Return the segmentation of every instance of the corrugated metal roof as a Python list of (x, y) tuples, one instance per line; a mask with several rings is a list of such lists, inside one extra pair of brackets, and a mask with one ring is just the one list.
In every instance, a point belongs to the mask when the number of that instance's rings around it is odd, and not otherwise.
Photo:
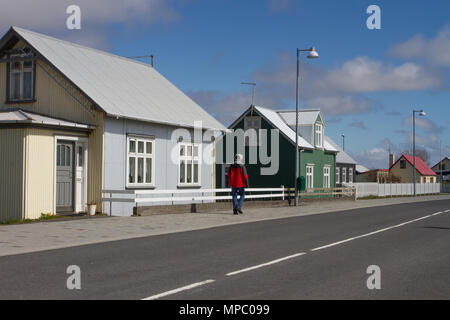
[[(299, 125), (313, 125), (316, 121), (317, 118), (320, 114), (320, 110), (299, 110), (298, 117), (298, 121)], [(295, 110), (284, 110), (282, 111), (278, 111), (279, 114), (283, 119), (289, 126), (294, 126), (295, 128), (296, 123), (295, 114), (296, 114)]]
[(43, 35), (17, 27), (12, 28), (61, 72), (85, 93), (101, 108), (110, 116), (127, 118), (193, 128), (195, 121), (202, 121), (205, 128), (222, 130), (226, 128), (154, 69), (148, 65), (139, 62)]
[[(263, 107), (255, 106), (255, 109), (261, 114), (270, 122), (271, 122), (273, 126), (277, 128), (295, 144), (295, 131), (290, 128), (283, 120), (277, 112)], [(313, 149), (315, 148), (302, 137), (298, 135), (298, 146), (304, 148)]]
[(357, 163), (356, 168), (356, 172), (361, 173), (369, 171), (369, 169), (361, 165), (358, 165)]
[(87, 129), (94, 129), (95, 126), (84, 124), (53, 118), (38, 114), (28, 112), (23, 110), (17, 109), (18, 110), (4, 111), (0, 111), (0, 122), (5, 124), (10, 123), (22, 123), (37, 124), (55, 126), (76, 128)]
[(326, 136), (325, 137), (325, 142), (328, 143), (334, 147), (338, 152), (337, 156), (336, 157), (336, 163), (355, 164), (356, 164), (356, 161), (352, 158), (335, 143), (330, 137)]

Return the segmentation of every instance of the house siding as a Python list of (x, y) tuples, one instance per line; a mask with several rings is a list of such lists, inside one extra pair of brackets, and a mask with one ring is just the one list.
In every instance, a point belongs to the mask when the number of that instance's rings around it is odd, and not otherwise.
[[(398, 161), (395, 165), (391, 167), (390, 172), (393, 178), (398, 178), (400, 183), (412, 183), (414, 180), (413, 174), (414, 170), (412, 165), (407, 161), (406, 162), (406, 168), (401, 170), (400, 165), (400, 161)], [(425, 183), (427, 177), (433, 178), (434, 182), (436, 182), (437, 177), (433, 176), (423, 176), (418, 172), (416, 170), (416, 182), (419, 183)]]
[(55, 189), (54, 182), (54, 164), (54, 141), (53, 132), (48, 130), (43, 130), (30, 128), (26, 129), (25, 148), (25, 186), (24, 190), (25, 198), (25, 208), (26, 218), (31, 219), (37, 219), (43, 214), (49, 213), (54, 214), (54, 193)]
[(24, 177), (24, 151), (25, 129), (0, 129), (0, 221), (15, 220), (19, 220), (24, 218), (24, 206), (23, 191), (24, 185), (23, 181)]
[[(246, 164), (249, 177), (250, 186), (256, 188), (280, 187), (282, 185), (288, 188), (294, 187), (295, 183), (294, 177), (295, 167), (295, 146), (284, 136), (280, 132), (279, 137), (279, 170), (275, 175), (269, 176), (263, 176), (260, 171), (262, 167), (268, 167), (271, 165), (261, 165), (259, 162), (259, 147), (257, 147), (258, 155), (258, 164)], [(314, 187), (323, 187), (323, 168), (326, 164), (330, 166), (330, 187), (334, 187), (335, 183), (335, 154), (326, 152), (320, 149), (306, 150), (303, 152), (299, 152), (299, 175), (306, 177), (306, 167), (309, 162), (315, 164), (314, 177)], [(226, 163), (226, 141), (229, 137), (225, 136), (217, 143), (217, 149), (223, 149), (223, 159), (218, 159), (216, 169), (217, 187), (220, 188), (224, 185), (222, 181), (224, 179), (223, 174), (222, 166), (219, 161)], [(261, 122), (261, 129), (271, 130), (274, 127), (262, 117)], [(234, 125), (233, 129), (244, 129), (244, 118)], [(245, 147), (245, 159), (249, 159), (249, 147)], [(271, 150), (271, 140), (268, 138), (267, 150)], [(234, 154), (238, 152), (235, 144)]]
[[(178, 183), (178, 164), (171, 161), (171, 155), (173, 148), (177, 148), (179, 142), (172, 140), (172, 133), (179, 128), (170, 126), (124, 119), (117, 119), (108, 117), (105, 121), (105, 189), (114, 190), (123, 190), (127, 189), (126, 185), (127, 169), (127, 135), (134, 135), (151, 136), (155, 138), (154, 165), (155, 167), (154, 188), (144, 188), (142, 189), (169, 190), (174, 190), (179, 188)], [(212, 189), (214, 181), (213, 174), (214, 174), (213, 165), (204, 162), (201, 166), (200, 176), (201, 188)], [(124, 216), (128, 216), (132, 214), (134, 204), (128, 203), (113, 203), (112, 215)], [(202, 143), (202, 154), (206, 150), (205, 148), (212, 143), (207, 141)], [(110, 209), (108, 204), (104, 211), (109, 214)], [(193, 137), (192, 130), (188, 130)]]
[[(356, 166), (355, 164), (341, 163), (336, 163), (336, 171), (339, 171), (340, 182), (335, 184), (337, 185), (335, 186), (342, 186), (343, 183), (352, 183), (356, 182)], [(346, 168), (346, 180), (348, 181), (343, 182), (342, 179), (342, 169), (345, 168)], [(350, 181), (349, 178), (349, 169), (353, 169), (353, 181)], [(335, 176), (336, 178), (336, 173)]]
[[(29, 103), (18, 103), (6, 104), (7, 96), (6, 90), (7, 70), (6, 63), (0, 63), (0, 111), (15, 108), (19, 108), (26, 111), (42, 114), (51, 117), (65, 119), (74, 122), (95, 126), (95, 130), (92, 131), (89, 136), (88, 175), (88, 202), (95, 202), (97, 205), (97, 211), (102, 212), (102, 202), (101, 202), (104, 177), (103, 161), (104, 153), (103, 143), (104, 127), (104, 113), (92, 108), (92, 115), (81, 106), (63, 89), (40, 68), (37, 65), (35, 71), (35, 102)], [(87, 97), (81, 96), (83, 103), (89, 104)], [(20, 41), (15, 47), (24, 45)], [(39, 60), (40, 64), (45, 65), (44, 61)], [(66, 80), (64, 85), (69, 85)], [(32, 210), (33, 217), (36, 213)], [(62, 133), (62, 135), (67, 135), (67, 133)], [(35, 151), (40, 150), (37, 147)]]

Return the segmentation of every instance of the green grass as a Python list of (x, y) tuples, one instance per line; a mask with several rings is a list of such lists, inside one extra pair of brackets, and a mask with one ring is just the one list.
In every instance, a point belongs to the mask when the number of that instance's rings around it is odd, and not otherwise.
[(1, 222), (0, 221), (0, 225), (4, 225), (21, 224), (33, 223), (35, 222), (53, 220), (58, 219), (67, 218), (67, 217), (49, 214), (41, 214), (41, 217), (37, 219), (24, 219), (8, 220)]

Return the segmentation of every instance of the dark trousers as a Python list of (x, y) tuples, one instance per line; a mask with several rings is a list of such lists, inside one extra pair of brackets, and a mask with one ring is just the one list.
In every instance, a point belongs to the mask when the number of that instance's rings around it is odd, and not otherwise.
[[(245, 188), (243, 187), (240, 188), (232, 187), (232, 192), (233, 210), (235, 211), (238, 209), (242, 208), (243, 203), (245, 198)], [(238, 193), (240, 195), (239, 202), (237, 199)]]

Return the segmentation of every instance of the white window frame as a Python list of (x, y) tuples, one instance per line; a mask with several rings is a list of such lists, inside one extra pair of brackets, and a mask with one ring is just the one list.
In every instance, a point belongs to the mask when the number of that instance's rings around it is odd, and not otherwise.
[(354, 182), (353, 179), (353, 168), (349, 168), (348, 173), (349, 179), (349, 183), (353, 183)]
[[(126, 188), (153, 188), (155, 185), (155, 139), (150, 137), (142, 137), (131, 135), (127, 136), (126, 159)], [(138, 176), (138, 159), (143, 158), (143, 182), (137, 182)], [(130, 158), (135, 158), (134, 170), (135, 168), (135, 177), (134, 175), (136, 181), (130, 183)], [(147, 164), (147, 159), (151, 159), (152, 166), (151, 171), (151, 181), (149, 182), (146, 181), (146, 175), (148, 171)], [(142, 153), (139, 152), (139, 143), (144, 143), (144, 152)], [(135, 149), (133, 153), (130, 149), (131, 142), (135, 142)], [(151, 143), (151, 153), (147, 153), (147, 143)]]
[[(10, 62), (9, 67), (9, 95), (8, 97), (9, 101), (29, 101), (33, 100), (34, 96), (34, 60), (27, 60), (25, 61), (16, 61)], [(30, 97), (24, 97), (24, 73), (31, 73), (31, 80)], [(15, 85), (13, 81), (13, 74), (19, 74), (19, 97), (14, 99), (14, 93)], [(21, 70), (15, 70), (13, 67), (15, 63), (19, 63), (21, 66)], [(11, 55), (11, 59), (12, 58), (22, 57), (22, 55)], [(31, 67), (25, 68), (25, 63), (31, 63)]]
[(314, 188), (314, 165), (307, 165), (306, 168), (306, 189), (309, 189)]
[[(245, 146), (258, 146), (258, 142), (260, 141), (261, 117), (259, 116), (247, 116), (245, 117), (244, 118), (244, 142)], [(254, 132), (253, 130), (247, 131), (250, 129), (254, 129)]]
[(340, 184), (341, 183), (340, 180), (340, 167), (336, 167), (335, 170), (335, 174), (336, 184)]
[[(178, 145), (178, 154), (179, 158), (178, 165), (178, 187), (201, 187), (201, 163), (202, 145), (201, 143), (185, 142), (180, 142)], [(187, 182), (187, 169), (189, 164), (191, 164), (191, 182)], [(195, 172), (194, 168), (196, 162), (198, 166), (197, 175), (198, 173), (197, 182), (194, 182), (194, 172)], [(184, 173), (185, 171), (184, 181), (180, 181), (181, 179), (181, 167), (184, 160)], [(198, 148), (197, 156), (194, 155), (195, 148)], [(191, 149), (191, 155), (187, 154), (190, 147)], [(182, 156), (181, 151), (184, 146), (184, 153)]]
[(319, 123), (316, 123), (315, 126), (315, 143), (316, 147), (322, 148), (323, 146), (323, 134), (324, 136), (323, 128), (323, 124)]
[(347, 183), (347, 169), (348, 168), (344, 167), (342, 169), (342, 181), (341, 179), (342, 183), (341, 181), (342, 184)]
[(323, 169), (323, 188), (330, 188), (331, 186), (331, 182), (330, 175), (331, 167), (329, 165), (325, 165)]

